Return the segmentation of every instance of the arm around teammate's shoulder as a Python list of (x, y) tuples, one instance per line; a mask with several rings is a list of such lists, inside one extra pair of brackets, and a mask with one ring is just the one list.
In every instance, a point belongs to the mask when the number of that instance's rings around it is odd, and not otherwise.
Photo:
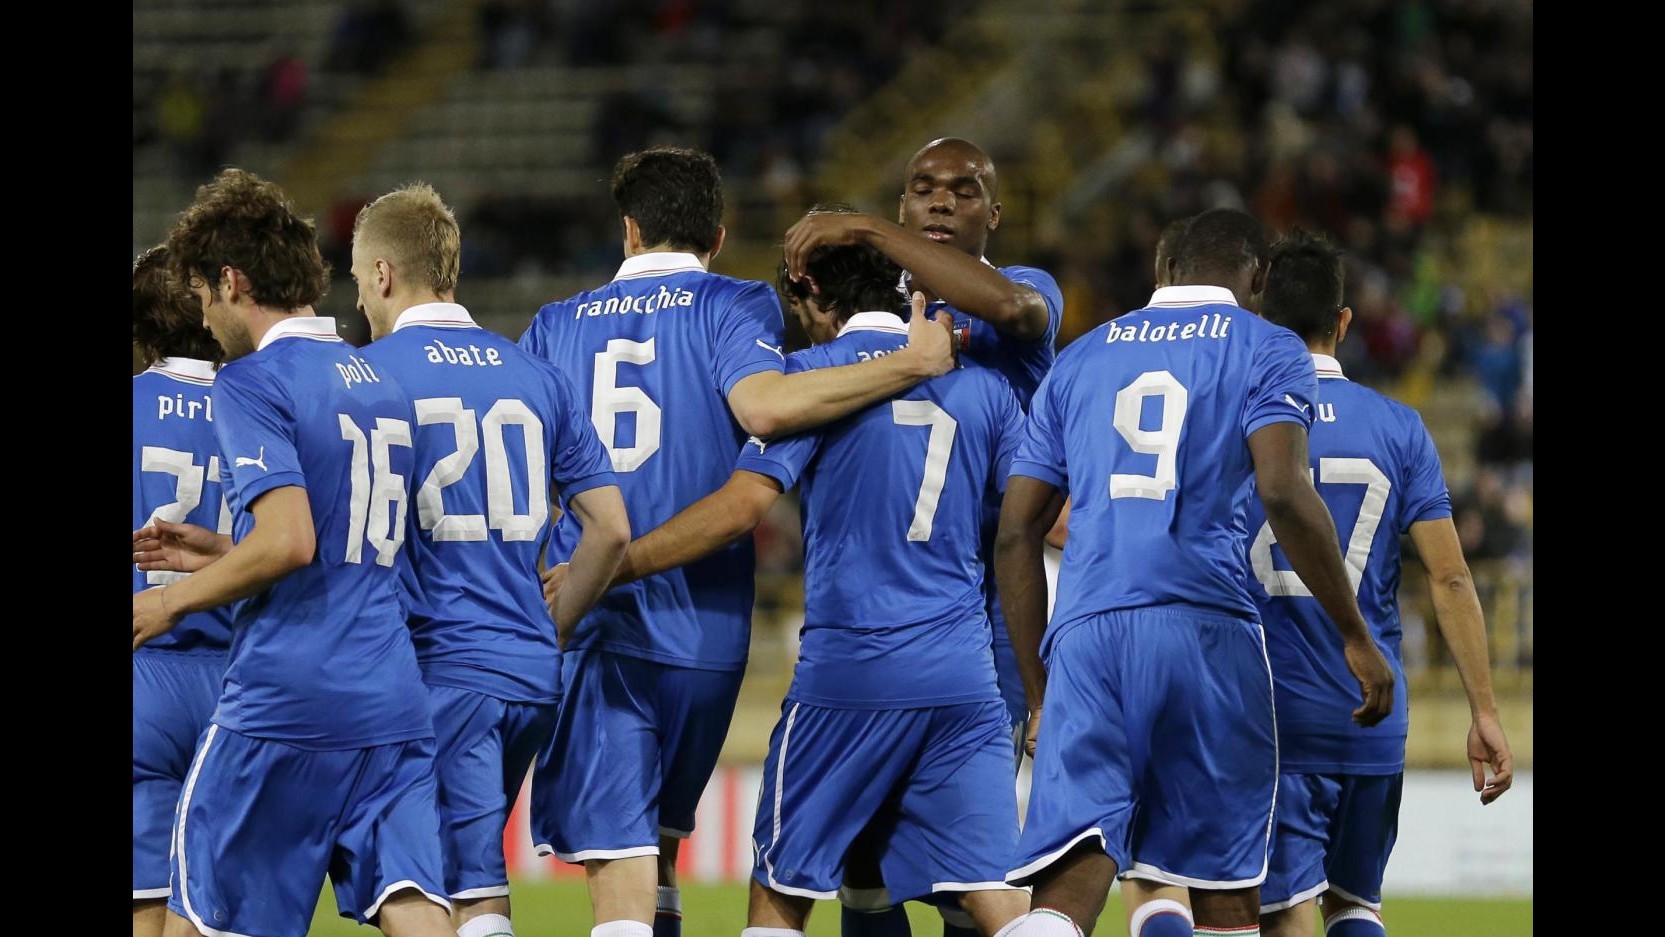
[(930, 319), (923, 312), (924, 298), (916, 293), (913, 317), (909, 324), (909, 343), (897, 352), (855, 364), (786, 373), (770, 370), (753, 373), (735, 383), (726, 397), (735, 419), (750, 435), (765, 439), (796, 433), (827, 424), (897, 394), (928, 378), (949, 372), (954, 366), (952, 316), (940, 315)]

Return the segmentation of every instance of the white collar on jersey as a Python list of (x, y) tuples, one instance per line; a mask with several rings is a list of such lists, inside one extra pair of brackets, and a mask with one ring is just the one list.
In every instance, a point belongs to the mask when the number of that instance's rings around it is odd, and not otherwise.
[(892, 312), (884, 311), (864, 311), (852, 315), (839, 330), (836, 337), (841, 337), (849, 331), (879, 331), (907, 335), (907, 327), (901, 318)]
[(465, 307), (455, 303), (442, 302), (420, 304), (410, 307), (398, 316), (393, 327), (394, 333), (407, 326), (420, 325), (478, 327)]
[(1312, 355), (1317, 377), (1324, 378), (1346, 379), (1339, 362), (1334, 356), (1314, 353)]
[(655, 251), (636, 255), (625, 259), (614, 278), (614, 281), (642, 277), (667, 275), (686, 272), (707, 272), (695, 254), (683, 252)]
[(1208, 285), (1163, 286), (1154, 291), (1148, 307), (1168, 307), (1224, 303), (1234, 305), (1239, 305), (1232, 291), (1222, 287)]
[(208, 382), (213, 381), (216, 372), (213, 363), (199, 359), (180, 357), (167, 357), (146, 370), (166, 373), (172, 376)]
[(274, 324), (263, 336), (256, 350), (262, 350), (278, 338), (290, 336), (317, 339), (342, 341), (336, 332), (335, 318), (331, 317), (293, 315)]
[[(911, 293), (907, 289), (907, 283), (911, 275), (908, 271), (904, 270), (897, 284), (897, 289), (905, 296), (911, 297)], [(980, 256), (980, 262), (985, 265), (995, 269), (993, 264), (984, 256)], [(941, 299), (937, 302), (943, 302)]]

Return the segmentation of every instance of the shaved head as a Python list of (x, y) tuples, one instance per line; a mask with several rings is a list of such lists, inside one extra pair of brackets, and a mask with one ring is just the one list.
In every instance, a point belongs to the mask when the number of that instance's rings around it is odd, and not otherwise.
[(926, 156), (942, 151), (941, 155), (958, 159), (976, 167), (975, 175), (982, 180), (991, 201), (998, 199), (996, 167), (991, 157), (977, 145), (963, 138), (951, 137), (942, 137), (929, 142), (911, 157), (906, 170), (906, 180), (913, 180), (919, 164)]

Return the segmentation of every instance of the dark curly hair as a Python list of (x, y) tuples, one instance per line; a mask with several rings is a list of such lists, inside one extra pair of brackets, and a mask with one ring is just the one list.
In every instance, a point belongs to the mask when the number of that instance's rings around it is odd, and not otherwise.
[(714, 248), (723, 210), (723, 194), (720, 172), (712, 156), (702, 151), (684, 147), (658, 146), (625, 155), (617, 164), (611, 178), (611, 193), (621, 217), (628, 216), (636, 220), (645, 246), (665, 245), (699, 254), (709, 253)]
[(198, 300), (181, 286), (168, 272), (168, 249), (160, 244), (149, 249), (135, 261), (133, 269), (133, 342), (148, 367), (168, 357), (182, 357), (218, 361), (222, 354), (220, 347), (203, 323), (203, 314)]
[[(821, 245), (811, 251), (805, 261), (805, 278), (794, 282), (788, 277), (784, 260), (777, 270), (776, 285), (782, 295), (801, 302), (812, 295), (811, 280), (814, 284), (813, 297), (822, 309), (845, 319), (860, 311), (887, 311), (903, 314), (909, 303), (897, 286), (902, 276), (902, 268), (877, 249), (867, 245)], [(821, 203), (811, 208), (806, 216), (821, 213), (857, 213), (855, 208), (843, 203)]]
[(186, 289), (201, 283), (217, 286), (224, 266), (239, 269), (249, 278), (253, 300), (263, 306), (287, 311), (316, 304), (328, 290), (329, 267), (320, 254), (314, 224), (298, 215), (289, 199), (276, 184), (243, 170), (228, 167), (209, 183), (198, 188), (195, 201), (182, 214), (167, 239), (171, 272)]

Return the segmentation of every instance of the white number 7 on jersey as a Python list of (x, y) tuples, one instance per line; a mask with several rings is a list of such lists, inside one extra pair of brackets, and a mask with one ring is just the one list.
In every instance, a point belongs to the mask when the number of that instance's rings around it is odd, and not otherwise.
[(931, 537), (935, 514), (944, 484), (953, 442), (957, 429), (957, 421), (930, 400), (894, 400), (892, 404), (894, 424), (902, 425), (930, 426), (923, 476), (907, 536), (908, 541), (928, 541)]

